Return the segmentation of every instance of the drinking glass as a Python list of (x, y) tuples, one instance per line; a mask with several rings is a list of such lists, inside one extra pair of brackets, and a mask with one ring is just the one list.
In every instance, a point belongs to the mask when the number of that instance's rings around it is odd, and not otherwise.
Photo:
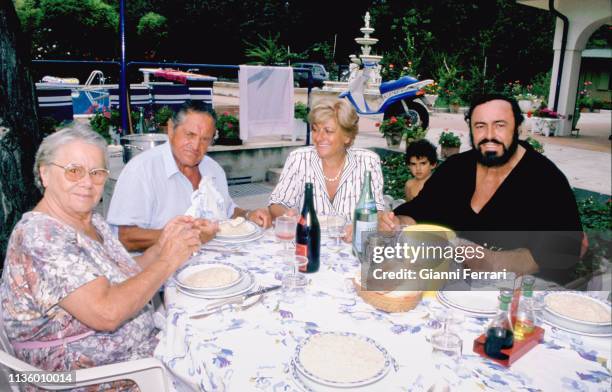
[(305, 270), (308, 263), (307, 257), (303, 256), (296, 255), (292, 255), (289, 259), (289, 263), (291, 268), (291, 273), (284, 276), (282, 280), (283, 289), (289, 291), (297, 289), (302, 288), (307, 285), (307, 279), (300, 271)]
[(293, 253), (288, 247), (289, 243), (295, 239), (296, 230), (297, 222), (296, 218), (292, 216), (279, 216), (274, 223), (274, 232), (278, 240), (283, 243), (283, 250), (277, 252), (277, 255), (285, 257), (290, 257)]
[(333, 244), (329, 246), (329, 250), (334, 253), (339, 252), (342, 248), (341, 239), (345, 236), (345, 232), (346, 220), (342, 215), (333, 214), (327, 216), (327, 228), (328, 236), (333, 239)]
[(460, 318), (456, 317), (452, 311), (441, 311), (437, 316), (442, 326), (442, 330), (433, 334), (430, 339), (432, 347), (432, 357), (436, 372), (436, 383), (432, 386), (433, 390), (443, 390), (456, 382), (457, 378), (457, 370), (460, 365), (463, 343), (460, 337), (450, 329), (452, 324), (459, 322)]

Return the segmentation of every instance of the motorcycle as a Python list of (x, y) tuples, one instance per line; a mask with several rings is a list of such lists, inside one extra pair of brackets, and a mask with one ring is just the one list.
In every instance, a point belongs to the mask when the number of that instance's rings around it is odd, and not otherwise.
[(338, 98), (345, 98), (352, 104), (359, 115), (374, 115), (384, 113), (384, 120), (393, 117), (404, 116), (409, 120), (410, 124), (422, 127), (423, 129), (427, 129), (429, 125), (429, 116), (426, 108), (428, 103), (425, 97), (425, 93), (422, 89), (426, 86), (435, 83), (430, 79), (420, 81), (411, 76), (405, 76), (398, 79), (385, 82), (380, 85), (379, 91), (383, 100), (378, 108), (371, 108), (366, 101), (364, 94), (367, 84), (370, 79), (376, 64), (364, 62), (353, 78), (349, 82), (348, 90), (341, 93)]

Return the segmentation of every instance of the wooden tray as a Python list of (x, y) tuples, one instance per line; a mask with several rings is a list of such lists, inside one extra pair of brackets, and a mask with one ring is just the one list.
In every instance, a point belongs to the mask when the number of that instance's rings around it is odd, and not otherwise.
[(474, 340), (473, 351), (484, 357), (496, 362), (506, 367), (510, 367), (514, 363), (542, 341), (544, 336), (544, 330), (540, 327), (536, 326), (532, 334), (529, 335), (526, 339), (520, 340), (515, 339), (513, 347), (509, 349), (503, 349), (500, 351), (510, 357), (506, 360), (492, 358), (486, 355), (484, 351), (484, 346), (486, 338), (485, 334), (480, 335), (477, 339)]

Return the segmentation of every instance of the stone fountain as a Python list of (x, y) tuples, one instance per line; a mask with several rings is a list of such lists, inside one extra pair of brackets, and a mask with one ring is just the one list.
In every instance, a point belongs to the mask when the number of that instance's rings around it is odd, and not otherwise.
[[(360, 28), (363, 36), (355, 38), (355, 42), (361, 46), (361, 54), (357, 55), (351, 54), (349, 57), (350, 61), (349, 68), (350, 72), (349, 81), (351, 81), (356, 75), (362, 62), (373, 63), (376, 65), (372, 73), (372, 77), (368, 84), (368, 88), (365, 93), (372, 94), (378, 94), (378, 88), (382, 82), (382, 78), (380, 73), (381, 69), (379, 63), (382, 59), (382, 56), (375, 55), (371, 54), (372, 47), (380, 40), (369, 36), (376, 30), (370, 26), (370, 15), (367, 11), (364, 18), (364, 27)], [(346, 90), (348, 87), (348, 82), (343, 82), (325, 81), (323, 89), (325, 90), (339, 92)]]

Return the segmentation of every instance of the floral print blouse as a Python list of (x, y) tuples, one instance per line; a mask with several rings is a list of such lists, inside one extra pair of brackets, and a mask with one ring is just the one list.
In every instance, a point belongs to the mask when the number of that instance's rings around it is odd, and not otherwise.
[[(141, 271), (140, 267), (112, 234), (110, 228), (100, 215), (94, 214), (91, 220), (103, 242), (95, 241), (66, 224), (41, 212), (27, 212), (15, 227), (9, 241), (0, 290), (0, 294), (4, 327), (11, 343), (19, 342), (56, 340), (86, 333), (92, 330), (60, 307), (58, 303), (81, 286), (101, 276), (105, 277), (113, 284), (118, 284)], [(95, 332), (91, 335), (73, 342), (48, 348), (14, 350), (17, 357), (46, 371), (63, 371), (102, 365), (152, 356), (157, 342), (151, 307), (147, 306), (113, 332)]]

